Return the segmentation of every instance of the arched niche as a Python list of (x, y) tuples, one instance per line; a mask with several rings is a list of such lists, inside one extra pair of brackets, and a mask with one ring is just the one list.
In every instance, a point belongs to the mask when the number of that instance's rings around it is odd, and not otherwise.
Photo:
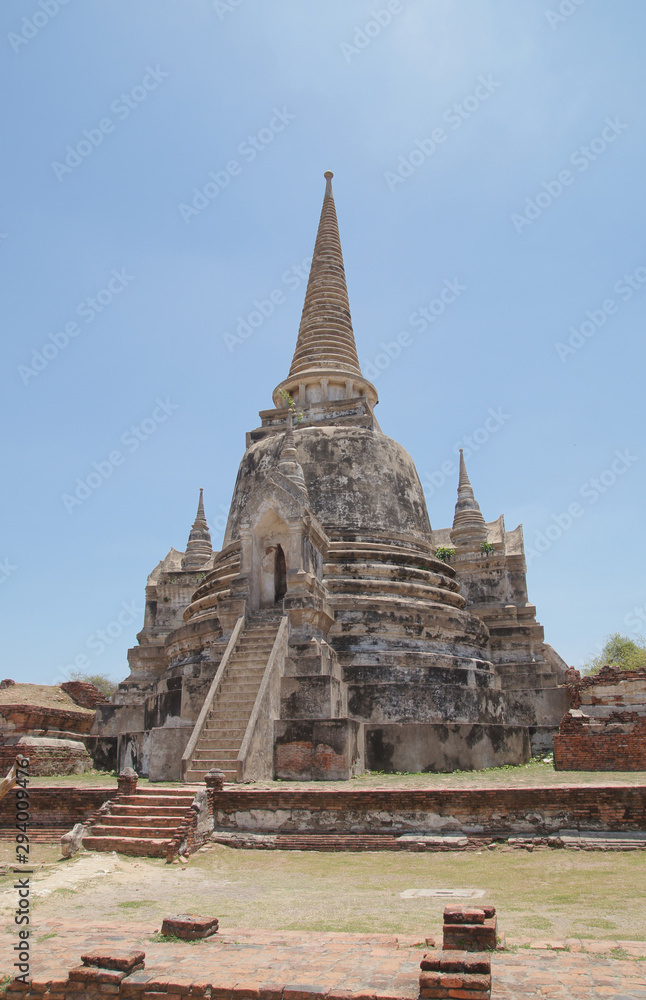
[(287, 589), (287, 574), (289, 570), (290, 548), (290, 533), (288, 524), (271, 508), (263, 516), (253, 529), (252, 536), (250, 595), (253, 609), (274, 607), (276, 603), (282, 601)]

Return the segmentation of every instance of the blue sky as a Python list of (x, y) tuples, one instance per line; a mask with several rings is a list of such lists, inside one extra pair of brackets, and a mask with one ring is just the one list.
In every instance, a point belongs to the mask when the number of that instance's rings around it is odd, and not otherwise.
[[(503, 513), (509, 529), (522, 521), (529, 555), (528, 589), (549, 642), (574, 665), (595, 654), (608, 632), (643, 630), (646, 612), (642, 519), (646, 472), (643, 393), (646, 251), (643, 238), (646, 8), (641, 0), (533, 0), (239, 1), (177, 0), (5, 0), (0, 11), (4, 137), (0, 254), (4, 323), (2, 381), (4, 471), (0, 583), (5, 677), (54, 684), (82, 654), (90, 671), (126, 676), (126, 651), (141, 626), (145, 577), (171, 546), (183, 550), (202, 485), (215, 544), (220, 538), (246, 436), (290, 366), (304, 293), (303, 262), (311, 255), (324, 187), (323, 171), (332, 168), (358, 354), (379, 390), (381, 428), (410, 450), (424, 484), (433, 527), (451, 523), (457, 482), (456, 448), (467, 448), (470, 477), (487, 521)], [(273, 292), (274, 308), (245, 340), (231, 337), (259, 306), (268, 314)], [(447, 281), (460, 292), (444, 310), (435, 302)]]

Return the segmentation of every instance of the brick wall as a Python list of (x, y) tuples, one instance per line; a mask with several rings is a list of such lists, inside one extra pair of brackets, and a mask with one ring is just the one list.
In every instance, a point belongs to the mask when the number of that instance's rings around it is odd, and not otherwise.
[(94, 709), (99, 704), (105, 703), (109, 700), (104, 696), (94, 684), (88, 682), (74, 681), (70, 681), (60, 685), (61, 689), (67, 693), (77, 705), (90, 709)]
[(93, 759), (84, 746), (77, 747), (69, 746), (69, 741), (57, 740), (46, 740), (49, 745), (35, 744), (13, 744), (0, 746), (0, 773), (4, 774), (12, 767), (18, 753), (23, 754), (29, 758), (30, 762), (29, 773), (33, 776), (51, 776), (58, 775), (81, 774), (93, 768)]
[[(70, 829), (77, 823), (84, 822), (91, 813), (100, 808), (103, 803), (117, 794), (116, 778), (114, 785), (98, 788), (80, 788), (53, 786), (29, 787), (30, 803), (31, 827), (35, 829), (39, 827)], [(0, 800), (0, 838), (13, 837), (15, 832), (16, 798), (15, 789)]]
[(591, 731), (587, 719), (568, 715), (562, 721), (559, 735), (554, 737), (554, 760), (556, 770), (615, 771), (646, 771), (646, 717), (631, 720), (628, 732), (612, 731), (613, 724), (617, 724), (617, 728), (627, 728), (620, 723), (626, 723), (626, 713), (618, 713), (608, 718), (604, 731)]
[(641, 786), (592, 786), (533, 788), (438, 790), (302, 790), (273, 791), (258, 789), (227, 790), (215, 793), (215, 828), (233, 831), (281, 832), (403, 834), (414, 831), (442, 834), (458, 831), (504, 835), (525, 832), (538, 835), (549, 834), (564, 828), (607, 830), (638, 830), (646, 828), (646, 783)]
[(86, 711), (76, 711), (72, 709), (63, 709), (15, 704), (17, 705), (0, 705), (0, 732), (25, 734), (34, 732), (52, 730), (80, 734), (89, 733), (95, 717)]

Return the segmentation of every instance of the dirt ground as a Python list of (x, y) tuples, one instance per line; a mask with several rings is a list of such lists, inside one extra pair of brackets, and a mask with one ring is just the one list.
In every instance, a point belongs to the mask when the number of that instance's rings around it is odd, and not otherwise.
[[(646, 940), (646, 852), (583, 852), (538, 848), (531, 852), (498, 848), (477, 853), (342, 853), (238, 850), (212, 844), (192, 856), (186, 864), (89, 852), (62, 861), (57, 846), (34, 845), (34, 861), (41, 866), (32, 877), (33, 930), (38, 940), (38, 923), (60, 915), (80, 922), (106, 918), (122, 924), (130, 920), (149, 923), (151, 933), (158, 929), (164, 915), (187, 912), (218, 916), (222, 927), (255, 927), (276, 930), (339, 931), (439, 935), (444, 899), (436, 897), (404, 897), (400, 894), (411, 889), (481, 889), (498, 910), (500, 930), (512, 937), (584, 938)], [(10, 913), (15, 904), (12, 873), (0, 875), (0, 922), (11, 931)], [(11, 842), (0, 844), (0, 863), (14, 863)]]

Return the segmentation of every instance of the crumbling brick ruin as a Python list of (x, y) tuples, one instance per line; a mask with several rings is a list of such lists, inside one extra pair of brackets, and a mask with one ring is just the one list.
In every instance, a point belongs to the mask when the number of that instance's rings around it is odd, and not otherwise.
[(30, 757), (30, 773), (35, 776), (59, 775), (85, 772), (93, 767), (96, 761), (101, 767), (109, 762), (109, 753), (104, 752), (106, 741), (90, 734), (95, 718), (96, 706), (106, 700), (94, 685), (80, 682), (71, 682), (58, 686), (8, 683), (4, 681), (0, 690), (0, 770), (5, 771), (12, 765), (18, 751)]
[(646, 669), (625, 671), (613, 666), (604, 666), (598, 674), (580, 679), (570, 673), (567, 679), (571, 694), (571, 708), (561, 721), (559, 733), (554, 739), (554, 761), (556, 770), (615, 771), (631, 771), (646, 770)]

